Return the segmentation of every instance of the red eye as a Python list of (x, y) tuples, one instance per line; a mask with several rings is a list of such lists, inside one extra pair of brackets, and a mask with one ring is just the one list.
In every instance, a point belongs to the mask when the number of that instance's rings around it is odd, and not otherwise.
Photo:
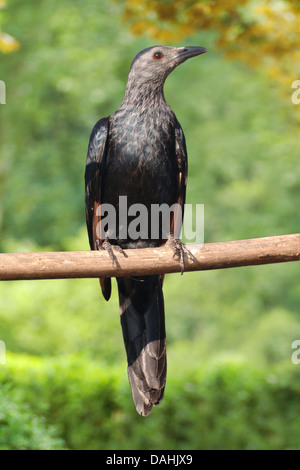
[(156, 52), (153, 56), (154, 59), (157, 60), (161, 60), (163, 58), (163, 54), (160, 52)]

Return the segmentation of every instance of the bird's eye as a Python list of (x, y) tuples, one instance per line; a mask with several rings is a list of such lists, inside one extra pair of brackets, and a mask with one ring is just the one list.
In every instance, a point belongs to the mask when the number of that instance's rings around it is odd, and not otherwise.
[(163, 54), (160, 52), (156, 52), (153, 56), (154, 59), (157, 60), (161, 60), (163, 58)]

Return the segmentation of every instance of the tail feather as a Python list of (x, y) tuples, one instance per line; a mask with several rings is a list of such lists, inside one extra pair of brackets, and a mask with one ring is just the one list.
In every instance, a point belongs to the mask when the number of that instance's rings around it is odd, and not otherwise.
[(128, 363), (128, 374), (134, 402), (138, 413), (146, 417), (151, 411), (152, 407), (159, 404), (163, 397), (166, 379), (166, 342), (163, 295), (160, 276), (147, 276), (147, 277), (131, 279), (125, 278), (117, 278), (118, 284), (122, 328)]

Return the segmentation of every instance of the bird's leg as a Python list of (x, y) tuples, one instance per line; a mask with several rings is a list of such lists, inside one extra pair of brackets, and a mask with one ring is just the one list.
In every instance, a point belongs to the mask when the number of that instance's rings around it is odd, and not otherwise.
[(96, 240), (95, 245), (97, 250), (105, 250), (108, 254), (114, 266), (118, 267), (119, 265), (117, 258), (113, 250), (114, 249), (119, 252), (123, 254), (123, 256), (127, 258), (128, 257), (124, 250), (118, 245), (112, 245), (109, 240), (109, 239), (108, 235), (102, 243), (101, 244), (99, 239)]
[(169, 235), (168, 239), (166, 243), (171, 247), (174, 253), (173, 258), (176, 256), (179, 258), (181, 269), (181, 274), (182, 276), (185, 269), (184, 259), (184, 255), (186, 255), (191, 262), (195, 262), (197, 261), (195, 257), (179, 239), (174, 237), (174, 234), (169, 234)]

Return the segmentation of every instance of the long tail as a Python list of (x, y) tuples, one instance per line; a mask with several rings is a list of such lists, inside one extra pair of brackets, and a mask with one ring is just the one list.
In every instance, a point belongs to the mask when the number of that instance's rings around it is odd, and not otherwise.
[(166, 343), (164, 305), (161, 276), (146, 276), (148, 277), (130, 279), (126, 278), (117, 278), (118, 286), (122, 329), (127, 356), (129, 381), (131, 386), (134, 403), (139, 414), (146, 416), (151, 412), (153, 406), (158, 405), (163, 397), (166, 379)]

